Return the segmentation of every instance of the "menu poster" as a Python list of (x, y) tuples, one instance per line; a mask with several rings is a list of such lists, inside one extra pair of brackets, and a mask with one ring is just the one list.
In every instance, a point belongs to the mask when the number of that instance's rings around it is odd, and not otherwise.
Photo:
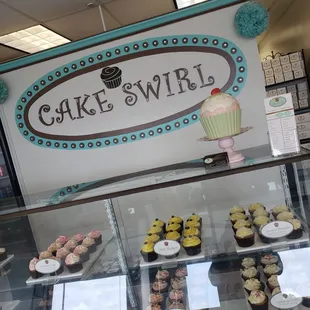
[(291, 93), (285, 94), (268, 98), (264, 102), (269, 133), (270, 140), (272, 151), (272, 156), (277, 156), (292, 153), (296, 153), (300, 152), (300, 146), (295, 118), (293, 103)]

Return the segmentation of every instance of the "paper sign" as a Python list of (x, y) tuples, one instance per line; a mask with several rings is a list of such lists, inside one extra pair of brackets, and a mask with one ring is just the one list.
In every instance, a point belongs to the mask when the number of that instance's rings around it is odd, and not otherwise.
[(289, 309), (297, 307), (302, 301), (302, 297), (296, 295), (292, 293), (281, 293), (277, 294), (271, 298), (271, 303), (275, 308), (280, 309)]
[(37, 271), (43, 274), (48, 274), (56, 272), (60, 267), (60, 262), (54, 259), (43, 259), (39, 261), (38, 261), (36, 265), (35, 266), (36, 271)]
[(285, 94), (268, 98), (264, 101), (267, 120), (269, 132), (270, 141), (272, 150), (272, 155), (277, 156), (290, 153), (296, 153), (300, 152), (300, 145), (297, 130), (294, 111), (293, 103), (291, 93)]
[(180, 250), (180, 243), (176, 241), (170, 240), (164, 240), (157, 242), (154, 247), (154, 250), (157, 254), (165, 256), (171, 256), (177, 254)]
[(290, 234), (293, 230), (293, 226), (291, 223), (283, 221), (274, 221), (263, 226), (261, 230), (262, 235), (265, 237), (273, 239), (284, 237)]

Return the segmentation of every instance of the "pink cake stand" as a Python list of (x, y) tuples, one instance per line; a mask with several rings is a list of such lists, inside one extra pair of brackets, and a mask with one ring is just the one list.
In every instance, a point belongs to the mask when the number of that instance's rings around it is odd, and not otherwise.
[(252, 129), (254, 127), (244, 127), (246, 128), (241, 128), (241, 132), (238, 134), (232, 136), (220, 138), (221, 139), (210, 139), (207, 137), (200, 138), (198, 141), (204, 141), (202, 142), (209, 141), (218, 141), (218, 144), (221, 149), (225, 152), (227, 152), (229, 160), (229, 163), (237, 163), (243, 161), (245, 158), (242, 154), (241, 152), (237, 152), (233, 150), (233, 147), (235, 143), (233, 137), (244, 133)]

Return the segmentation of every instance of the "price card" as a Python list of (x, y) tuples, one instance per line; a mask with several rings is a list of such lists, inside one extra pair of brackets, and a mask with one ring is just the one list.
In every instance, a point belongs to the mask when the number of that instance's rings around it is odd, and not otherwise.
[(261, 232), (263, 236), (268, 238), (275, 239), (279, 238), (284, 237), (290, 234), (293, 230), (294, 229), (292, 224), (288, 222), (282, 221), (275, 221), (265, 225), (261, 228)]
[(37, 263), (35, 266), (36, 271), (40, 273), (45, 274), (55, 273), (61, 266), (60, 262), (54, 259), (50, 259), (50, 258), (48, 259), (43, 259), (37, 262)]
[(289, 94), (285, 94), (268, 98), (264, 101), (269, 133), (270, 140), (272, 151), (273, 156), (277, 156), (290, 153), (296, 153), (300, 152), (300, 145), (297, 130), (296, 124), (293, 103), (292, 96), (289, 92)]
[(271, 299), (271, 303), (275, 308), (280, 309), (289, 309), (297, 307), (298, 305), (302, 303), (302, 297), (295, 295), (297, 294), (291, 293), (281, 293), (274, 295)]
[(154, 250), (157, 254), (165, 256), (172, 256), (176, 254), (180, 251), (180, 243), (176, 241), (170, 240), (164, 240), (157, 242), (154, 247)]

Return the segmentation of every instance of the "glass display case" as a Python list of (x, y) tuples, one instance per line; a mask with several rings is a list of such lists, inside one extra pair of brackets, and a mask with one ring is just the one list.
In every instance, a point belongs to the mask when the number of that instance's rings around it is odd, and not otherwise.
[[(309, 151), (302, 149), (301, 153), (272, 158), (269, 145), (242, 150), (246, 158), (242, 163), (211, 167), (201, 159), (88, 183), (71, 185), (54, 191), (23, 197), (27, 203), (25, 208), (13, 209), (0, 216), (1, 222), (15, 221), (26, 218), (30, 225), (35, 246), (25, 254), (3, 246), (0, 255), (0, 304), (3, 310), (24, 309), (82, 310), (105, 309), (230, 309), (310, 309), (309, 228), (310, 214), (308, 190)], [(11, 238), (18, 240), (22, 236), (15, 235)]]

